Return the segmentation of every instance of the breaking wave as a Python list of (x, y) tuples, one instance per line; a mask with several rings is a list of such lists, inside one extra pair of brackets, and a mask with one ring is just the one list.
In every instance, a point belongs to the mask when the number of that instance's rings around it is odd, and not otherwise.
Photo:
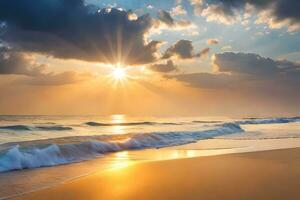
[(236, 123), (241, 125), (245, 124), (243, 125), (252, 124), (270, 124), (285, 123), (289, 123), (296, 122), (300, 121), (300, 117), (294, 117), (290, 118), (275, 118), (263, 119), (253, 118), (248, 120), (242, 121), (237, 121)]
[(76, 143), (71, 143), (55, 144), (41, 145), (37, 144), (28, 146), (22, 146), (21, 144), (15, 145), (4, 151), (0, 152), (0, 172), (4, 172), (14, 170), (52, 166), (82, 161), (101, 156), (107, 153), (127, 150), (151, 148), (159, 148), (186, 144), (196, 142), (202, 139), (206, 139), (218, 136), (242, 132), (244, 131), (238, 124), (232, 123), (224, 123), (216, 126), (210, 130), (200, 131), (166, 132), (162, 132), (139, 134), (129, 134), (124, 140), (116, 140), (115, 136), (106, 136), (106, 140), (97, 140), (94, 138), (90, 141), (86, 141), (86, 137), (82, 142), (79, 137)]

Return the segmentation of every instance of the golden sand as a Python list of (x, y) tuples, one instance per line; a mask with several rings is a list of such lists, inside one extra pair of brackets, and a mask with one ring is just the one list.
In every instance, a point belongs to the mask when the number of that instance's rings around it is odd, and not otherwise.
[(97, 173), (74, 181), (14, 198), (14, 199), (35, 200), (278, 200), (296, 200), (300, 199), (300, 148), (295, 149), (278, 150), (259, 152), (235, 154), (216, 156), (202, 157), (187, 159), (142, 163), (101, 173)]

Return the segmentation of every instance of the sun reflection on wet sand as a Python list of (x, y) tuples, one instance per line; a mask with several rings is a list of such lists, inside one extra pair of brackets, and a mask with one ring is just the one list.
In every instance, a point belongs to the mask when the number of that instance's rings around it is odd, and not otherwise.
[(128, 167), (131, 163), (132, 165), (134, 161), (133, 161), (130, 159), (128, 151), (121, 151), (123, 152), (118, 152), (114, 154), (113, 155), (112, 160), (113, 160), (110, 165), (111, 169), (122, 169)]

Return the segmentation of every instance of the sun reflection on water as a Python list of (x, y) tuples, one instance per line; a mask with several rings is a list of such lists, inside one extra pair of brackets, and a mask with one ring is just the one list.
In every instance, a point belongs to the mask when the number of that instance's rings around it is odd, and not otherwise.
[(116, 125), (112, 126), (112, 132), (115, 134), (124, 134), (125, 132), (125, 126), (121, 125), (125, 123), (126, 123), (126, 115), (119, 114), (117, 115), (111, 115), (111, 119), (110, 123), (114, 124)]

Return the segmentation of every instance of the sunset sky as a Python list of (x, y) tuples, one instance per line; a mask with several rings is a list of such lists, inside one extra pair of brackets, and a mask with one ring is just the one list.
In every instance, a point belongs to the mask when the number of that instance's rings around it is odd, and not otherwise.
[(162, 1), (146, 0), (19, 0), (0, 0), (0, 114), (95, 114), (99, 115), (124, 114), (135, 116), (235, 116), (256, 117), (300, 114), (300, 0), (166, 0)]

